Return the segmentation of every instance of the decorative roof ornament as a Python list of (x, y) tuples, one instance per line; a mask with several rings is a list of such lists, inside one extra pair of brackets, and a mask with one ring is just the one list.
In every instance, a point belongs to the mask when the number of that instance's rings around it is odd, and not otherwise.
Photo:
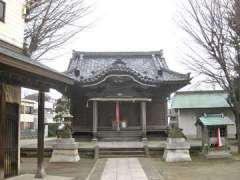
[(123, 66), (126, 66), (126, 64), (123, 60), (122, 62), (122, 59), (118, 59), (114, 62), (113, 63), (112, 65), (115, 66), (121, 66), (119, 67)]

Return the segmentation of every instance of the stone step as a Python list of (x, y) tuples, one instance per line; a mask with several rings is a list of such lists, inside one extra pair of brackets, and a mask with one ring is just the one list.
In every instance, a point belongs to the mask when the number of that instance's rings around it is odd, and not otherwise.
[(119, 155), (117, 154), (122, 155), (120, 154), (124, 155), (123, 154), (127, 155), (131, 155), (144, 154), (144, 151), (107, 151), (109, 152), (103, 151), (105, 152), (100, 152), (101, 155), (115, 154)]
[(145, 155), (144, 149), (142, 148), (105, 148), (103, 149), (99, 149), (99, 157), (102, 158), (121, 157), (144, 157)]
[(145, 157), (145, 155), (143, 154), (137, 154), (133, 155), (125, 154), (112, 154), (110, 155), (100, 155), (99, 158), (119, 158), (134, 157)]
[(101, 131), (99, 132), (98, 133), (98, 137), (100, 141), (137, 141), (141, 140), (142, 134), (141, 132), (137, 131)]
[(141, 137), (99, 137), (99, 139), (98, 137), (99, 141), (106, 142), (111, 142), (116, 141), (114, 142), (129, 141), (141, 141)]

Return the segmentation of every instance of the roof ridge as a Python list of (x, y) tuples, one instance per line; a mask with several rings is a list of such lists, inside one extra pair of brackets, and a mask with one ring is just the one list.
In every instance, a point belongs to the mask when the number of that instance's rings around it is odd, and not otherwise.
[(227, 93), (227, 91), (225, 90), (194, 90), (190, 91), (178, 91), (177, 90), (176, 95), (179, 94), (190, 94), (205, 93)]
[(150, 55), (157, 54), (162, 56), (163, 54), (163, 50), (155, 51), (75, 51), (74, 49), (73, 54), (93, 55), (104, 55), (108, 56), (119, 55), (127, 56), (128, 55)]
[[(178, 74), (176, 75), (186, 76), (190, 78), (190, 75), (191, 73), (184, 74), (171, 70), (168, 68), (166, 68), (162, 67), (161, 70), (171, 73)], [(181, 92), (186, 92), (184, 91), (178, 91)], [(176, 91), (176, 93), (177, 93), (177, 92)]]

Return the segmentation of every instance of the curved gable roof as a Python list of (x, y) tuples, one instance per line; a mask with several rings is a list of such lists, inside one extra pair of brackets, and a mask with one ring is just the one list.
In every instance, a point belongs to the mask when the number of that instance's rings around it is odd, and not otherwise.
[(173, 71), (169, 70), (165, 60), (162, 55), (162, 51), (140, 52), (82, 52), (74, 51), (73, 56), (70, 62), (67, 73), (71, 77), (77, 80), (82, 83), (87, 83), (94, 82), (100, 80), (107, 75), (111, 74), (123, 73), (131, 75), (142, 82), (154, 83), (156, 84), (163, 81), (190, 81), (189, 75), (180, 74)]

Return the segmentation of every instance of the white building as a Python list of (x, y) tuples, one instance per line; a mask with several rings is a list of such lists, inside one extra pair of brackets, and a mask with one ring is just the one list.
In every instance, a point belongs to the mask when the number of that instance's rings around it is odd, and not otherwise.
[(1, 44), (4, 43), (6, 47), (7, 46), (13, 46), (17, 48), (22, 49), (23, 48), (24, 32), (25, 23), (24, 22), (24, 13), (25, 5), (24, 7), (25, 1), (23, 0), (0, 0), (0, 38)]
[[(27, 134), (28, 132), (30, 136), (32, 131), (32, 133), (36, 132), (38, 125), (38, 114), (37, 116), (38, 108), (38, 102), (33, 100), (23, 99), (21, 101), (20, 124), (22, 135), (29, 135)], [(45, 125), (46, 123), (45, 130), (45, 134), (47, 137), (48, 133), (48, 124), (55, 123), (57, 123), (53, 120), (54, 114), (54, 103), (52, 102), (45, 102)]]
[[(228, 96), (226, 92), (222, 91), (186, 91), (184, 92), (178, 92), (173, 96), (171, 106), (171, 110), (172, 114), (175, 114), (175, 119), (172, 115), (172, 120), (176, 121), (179, 128), (183, 129), (183, 133), (187, 136), (192, 138), (201, 137), (201, 129), (197, 128), (195, 124), (198, 118), (204, 115), (204, 113), (209, 114), (223, 114), (234, 122), (235, 122), (235, 118), (233, 113), (231, 110), (229, 105), (226, 100)], [(228, 126), (228, 138), (234, 138), (236, 134), (236, 126)]]
[(34, 121), (35, 117), (34, 106), (36, 102), (31, 100), (23, 99), (21, 100), (20, 117), (20, 126), (21, 130), (31, 129), (35, 129), (34, 126)]

